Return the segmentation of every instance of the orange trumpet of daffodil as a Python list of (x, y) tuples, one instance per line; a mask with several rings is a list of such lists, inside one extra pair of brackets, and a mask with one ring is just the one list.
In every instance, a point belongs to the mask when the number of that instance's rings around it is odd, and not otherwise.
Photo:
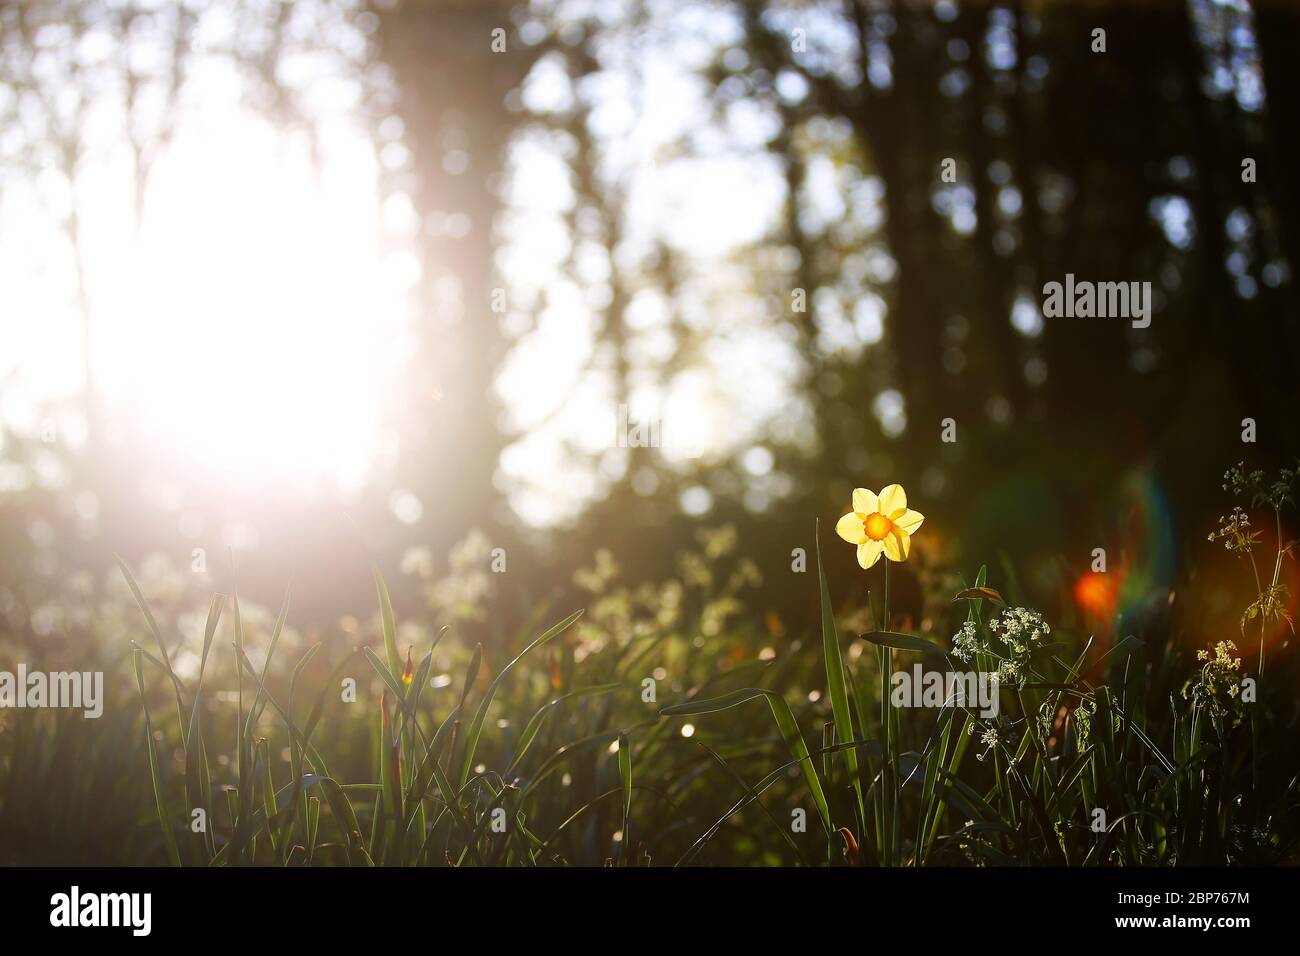
[(855, 489), (852, 498), (852, 510), (837, 521), (836, 531), (843, 539), (857, 546), (858, 563), (865, 569), (873, 566), (883, 553), (890, 561), (904, 561), (909, 555), (910, 537), (922, 524), (925, 516), (908, 508), (905, 490), (899, 484), (891, 484), (882, 489), (879, 495), (862, 488)]

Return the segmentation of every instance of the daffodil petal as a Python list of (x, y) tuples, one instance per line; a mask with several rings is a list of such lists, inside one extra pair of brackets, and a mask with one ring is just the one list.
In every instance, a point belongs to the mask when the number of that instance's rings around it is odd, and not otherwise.
[(864, 515), (868, 515), (877, 511), (878, 501), (876, 494), (868, 489), (858, 488), (853, 491), (852, 502), (854, 512)]
[(878, 561), (883, 549), (883, 542), (865, 540), (858, 546), (857, 555), (860, 566), (865, 569), (869, 569)]
[(859, 515), (851, 511), (840, 518), (835, 528), (837, 534), (849, 543), (857, 545), (866, 540), (866, 535), (863, 521)]
[(915, 533), (923, 523), (924, 517), (921, 513), (908, 509), (901, 515), (891, 519), (894, 525), (909, 535)]
[(900, 541), (902, 537), (897, 531), (891, 531), (881, 542), (885, 556), (890, 560), (895, 561), (902, 561), (904, 558)]
[(907, 510), (907, 499), (903, 488), (897, 484), (891, 484), (882, 489), (878, 498), (877, 511), (894, 521), (894, 514)]

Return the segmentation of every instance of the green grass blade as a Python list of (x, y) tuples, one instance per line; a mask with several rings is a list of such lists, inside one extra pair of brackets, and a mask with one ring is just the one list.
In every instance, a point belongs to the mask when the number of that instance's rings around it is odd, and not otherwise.
[(172, 866), (180, 866), (181, 862), (176, 841), (169, 818), (159, 767), (157, 749), (147, 704), (141, 656), (142, 652), (137, 648), (133, 656), (134, 668), (144, 714), (150, 772), (155, 799), (156, 809), (168, 859)]
[(490, 684), (465, 736), (465, 751), (462, 761), (459, 780), (459, 785), (463, 787), (468, 777), (483, 725), (496, 690), (514, 666), (533, 650), (545, 644), (564, 632), (580, 618), (583, 612), (579, 610), (552, 627), (528, 645), (513, 659), (507, 664)]
[(759, 697), (766, 697), (781, 734), (799, 766), (828, 836), (834, 833), (829, 806), (814, 763), (788, 704), (782, 697), (774, 692), (759, 688), (745, 688), (714, 698), (701, 701), (692, 701), (662, 709), (661, 716), (683, 716), (713, 713), (729, 709)]
[(388, 667), (390, 674), (395, 677), (402, 673), (402, 664), (396, 641), (394, 614), (388, 589), (377, 564), (373, 564), (372, 569), (378, 595), (381, 614), (381, 623)]
[(609, 683), (576, 690), (554, 698), (535, 712), (521, 734), (516, 746), (514, 759), (504, 775), (507, 779), (519, 765), (530, 749), (546, 717), (564, 701), (606, 694), (619, 689), (625, 685), (618, 683)]
[(173, 669), (167, 649), (160, 630), (152, 613), (135, 579), (123, 559), (119, 555), (113, 554), (121, 570), (136, 603), (146, 619), (147, 625), (157, 644), (161, 657), (161, 663), (172, 683), (175, 693), (178, 720), (183, 732), (186, 725), (184, 716), (185, 710), (182, 699), (182, 691), (183, 685)]
[[(838, 642), (838, 636), (820, 549), (819, 522), (815, 538), (815, 549), (818, 568), (822, 636), (828, 692), (831, 700), (835, 724), (840, 739), (852, 739), (854, 735), (849, 698), (845, 678), (844, 667)], [(856, 750), (850, 748), (843, 752), (850, 779), (857, 801), (859, 820), (865, 820), (865, 803)]]
[(631, 846), (630, 815), (632, 792), (632, 770), (630, 746), (626, 734), (620, 734), (618, 740), (618, 759), (622, 797), (622, 839), (620, 845), (620, 858), (626, 864), (630, 857), (635, 862), (635, 853)]
[(358, 845), (361, 829), (351, 803), (337, 782), (326, 776), (319, 781), (334, 818), (342, 833), (342, 841), (349, 864), (353, 866), (374, 865), (368, 855), (358, 854)]

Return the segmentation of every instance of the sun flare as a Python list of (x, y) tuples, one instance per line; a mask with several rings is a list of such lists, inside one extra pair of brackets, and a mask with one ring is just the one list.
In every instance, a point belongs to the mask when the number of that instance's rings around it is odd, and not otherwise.
[[(91, 365), (100, 404), (159, 450), (199, 471), (249, 483), (326, 483), (347, 489), (360, 483), (382, 439), (381, 428), (400, 356), (409, 265), (384, 253), (373, 154), (362, 138), (341, 137), (320, 167), (313, 165), (305, 145), (234, 108), (207, 112), (183, 130), (153, 171), (139, 227), (121, 200), (123, 169), (108, 164), (85, 185), (86, 299), (92, 319)], [(74, 317), (50, 315), (48, 298), (26, 291), (26, 315), (43, 316), (20, 370), (30, 379), (65, 378), (81, 365), (83, 344)]]

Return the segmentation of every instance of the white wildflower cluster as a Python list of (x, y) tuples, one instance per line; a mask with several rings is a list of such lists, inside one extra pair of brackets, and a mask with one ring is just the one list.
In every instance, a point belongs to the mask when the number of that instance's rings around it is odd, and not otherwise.
[(999, 681), (1023, 685), (1027, 678), (1030, 654), (1050, 633), (1050, 629), (1040, 613), (1031, 609), (1018, 607), (1005, 610), (1002, 615), (991, 620), (989, 626), (1003, 646), (997, 673)]
[(1229, 515), (1220, 516), (1218, 529), (1208, 535), (1208, 541), (1212, 542), (1222, 540), (1224, 546), (1228, 551), (1239, 554), (1248, 554), (1260, 538), (1260, 533), (1251, 529), (1249, 517), (1241, 506), (1236, 506)]
[(1037, 641), (1050, 634), (1050, 628), (1039, 612), (1021, 607), (1007, 609), (1001, 616), (992, 619), (989, 625), (1013, 653), (1022, 653), (1029, 649), (1030, 642)]
[(985, 642), (982, 638), (978, 622), (966, 621), (952, 638), (954, 656), (963, 661), (970, 661), (979, 653), (989, 653), (1000, 660), (994, 679), (1000, 683), (1023, 685), (1027, 679), (1030, 654), (1050, 632), (1050, 628), (1038, 611), (1021, 607), (1007, 609), (989, 622), (988, 629), (996, 640)]
[(1242, 658), (1234, 656), (1238, 650), (1234, 641), (1219, 641), (1215, 646), (1213, 656), (1206, 650), (1198, 650), (1197, 657), (1203, 664), (1199, 674), (1184, 686), (1183, 696), (1208, 710), (1211, 715), (1217, 719), (1233, 716), (1240, 720), (1240, 702), (1238, 698), (1241, 688), (1241, 672)]
[(968, 733), (973, 735), (978, 728), (980, 732), (980, 741), (985, 747), (984, 751), (976, 755), (977, 761), (983, 761), (994, 748), (1007, 742), (996, 723), (988, 723), (981, 726), (972, 723), (968, 729)]
[(952, 636), (954, 656), (963, 661), (969, 661), (973, 659), (977, 652), (981, 650), (981, 646), (978, 635), (978, 626), (976, 622), (968, 620), (964, 622), (960, 630)]

